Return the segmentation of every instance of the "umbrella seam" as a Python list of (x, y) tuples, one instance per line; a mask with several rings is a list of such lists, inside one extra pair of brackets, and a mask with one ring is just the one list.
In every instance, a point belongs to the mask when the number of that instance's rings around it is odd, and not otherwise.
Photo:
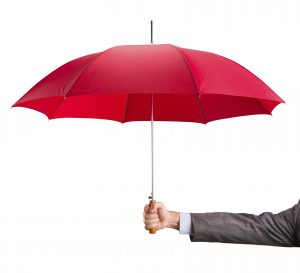
[(123, 119), (123, 123), (125, 123), (126, 114), (127, 110), (126, 112), (127, 108), (128, 102), (129, 93), (127, 93), (126, 101), (125, 106)]
[(261, 101), (261, 99), (257, 99), (257, 100), (262, 108), (269, 114), (272, 115), (272, 111), (271, 113), (266, 107), (264, 103), (264, 102)]
[(65, 99), (62, 95), (61, 99), (55, 108), (52, 112), (48, 117), (49, 120), (52, 119), (53, 116), (58, 109), (61, 105), (62, 103)]
[(196, 82), (195, 78), (189, 63), (188, 61), (179, 48), (173, 45), (170, 46), (174, 47), (179, 54), (183, 60), (190, 74), (193, 81), (195, 87), (198, 93), (199, 95), (200, 93), (200, 88), (198, 88), (198, 86)]
[(170, 45), (174, 47), (179, 54), (183, 60), (190, 74), (193, 81), (195, 87), (198, 93), (197, 94), (197, 95), (195, 95), (196, 102), (200, 112), (201, 116), (201, 117), (204, 121), (205, 125), (207, 122), (204, 113), (201, 108), (200, 104), (197, 98), (197, 96), (199, 93), (200, 96), (200, 89), (198, 87), (194, 76), (192, 70), (188, 61), (185, 57), (180, 50), (180, 49), (173, 45)]
[(200, 103), (198, 99), (197, 95), (193, 96), (195, 97), (196, 103), (199, 109), (199, 111), (205, 124), (207, 124), (207, 121), (201, 108)]
[(73, 82), (70, 86), (68, 90), (65, 92), (64, 97), (68, 97), (67, 96), (70, 91), (78, 81), (84, 72), (89, 68), (92, 63), (93, 63), (106, 52), (110, 49), (108, 49), (104, 51), (100, 53), (101, 54), (96, 57), (96, 58), (92, 60), (87, 64), (86, 65), (82, 71)]
[(106, 50), (102, 52), (94, 59), (89, 62), (88, 63), (77, 77), (70, 86), (69, 88), (64, 94), (61, 101), (58, 104), (55, 108), (54, 110), (49, 117), (50, 120), (52, 115), (53, 116), (58, 109), (61, 105), (64, 100), (65, 99), (66, 99), (68, 94), (72, 88), (78, 81), (79, 79), (82, 75), (87, 69), (93, 63), (98, 59), (98, 57), (102, 56), (103, 54), (109, 50), (108, 48), (107, 50)]

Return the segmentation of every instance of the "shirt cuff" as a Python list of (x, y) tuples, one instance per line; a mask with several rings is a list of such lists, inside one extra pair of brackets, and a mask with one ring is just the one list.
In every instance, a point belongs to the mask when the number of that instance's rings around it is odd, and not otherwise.
[(192, 224), (191, 217), (190, 213), (188, 213), (180, 212), (179, 230), (179, 233), (182, 234), (191, 234), (192, 232)]

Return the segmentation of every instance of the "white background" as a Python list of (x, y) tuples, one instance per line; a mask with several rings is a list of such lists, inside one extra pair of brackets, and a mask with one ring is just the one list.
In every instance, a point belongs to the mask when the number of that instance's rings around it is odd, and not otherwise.
[(154, 19), (154, 42), (174, 44), (183, 47), (211, 51), (235, 60), (256, 74), (287, 102), (273, 110), (273, 117), (264, 115), (221, 120), (204, 125), (193, 123), (154, 123), (156, 200), (163, 201), (170, 210), (193, 212), (222, 211), (258, 213), (265, 211), (279, 212), (294, 205), (299, 199), (300, 183), (299, 164), (300, 144), (299, 71), (300, 55), (299, 50), (300, 2), (296, 0), (206, 1), (98, 1), (35, 1), (2, 1), (0, 5), (0, 58), (1, 62), (0, 115), (1, 126), (0, 147), (0, 273), (17, 272), (188, 272), (299, 272), (299, 249), (212, 243), (191, 243), (188, 237), (173, 230), (163, 230), (152, 236), (143, 229), (142, 212), (150, 191), (150, 123), (140, 122), (121, 124), (113, 121), (80, 119), (62, 119), (50, 121), (42, 114), (26, 109), (9, 107), (39, 80), (58, 66), (72, 59), (122, 44), (148, 44), (150, 39), (149, 27), (150, 19)]

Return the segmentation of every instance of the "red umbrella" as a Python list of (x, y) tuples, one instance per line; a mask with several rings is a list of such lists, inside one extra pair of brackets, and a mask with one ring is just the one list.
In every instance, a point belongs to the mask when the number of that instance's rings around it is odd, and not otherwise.
[(122, 122), (151, 120), (151, 102), (153, 96), (154, 120), (159, 121), (183, 121), (205, 123), (219, 119), (256, 114), (271, 114), (272, 110), (283, 100), (258, 78), (240, 65), (228, 59), (212, 53), (182, 48), (171, 45), (130, 45), (126, 46), (117, 46), (100, 53), (91, 54), (74, 60), (65, 64), (48, 75), (27, 92), (14, 106), (20, 106), (30, 108), (42, 112), (50, 119), (70, 117), (107, 119)]
[(270, 114), (276, 106), (284, 101), (277, 95), (262, 81), (244, 67), (229, 59), (212, 53), (183, 48), (167, 44), (136, 45), (118, 46), (107, 49), (106, 51), (85, 56), (66, 63), (51, 73), (35, 85), (19, 100), (13, 105), (33, 109), (43, 113), (50, 119), (61, 118), (94, 118), (114, 120), (123, 123), (131, 121), (151, 121), (152, 159), (152, 193), (150, 199), (154, 199), (153, 184), (153, 121), (177, 121), (205, 123), (216, 120), (240, 116), (259, 114)]

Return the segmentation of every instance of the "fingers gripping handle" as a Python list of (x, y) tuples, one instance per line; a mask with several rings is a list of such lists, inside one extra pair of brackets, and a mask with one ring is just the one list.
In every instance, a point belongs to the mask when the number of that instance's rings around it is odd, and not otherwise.
[[(149, 233), (152, 234), (156, 234), (156, 228), (153, 228), (149, 230)], [(156, 201), (154, 200), (150, 200), (149, 205), (151, 209), (151, 206), (156, 203)]]

